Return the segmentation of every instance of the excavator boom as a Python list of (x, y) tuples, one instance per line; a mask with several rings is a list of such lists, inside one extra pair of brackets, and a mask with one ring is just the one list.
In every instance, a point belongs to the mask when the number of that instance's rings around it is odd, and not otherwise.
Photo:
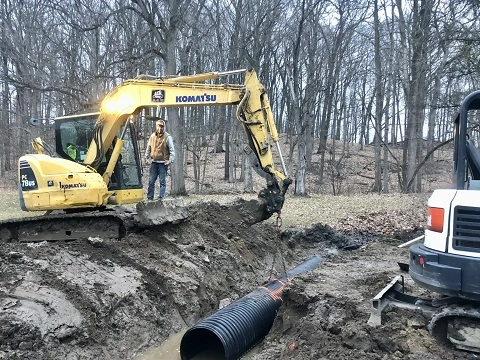
[[(245, 80), (243, 85), (231, 84), (216, 84), (198, 83), (197, 81), (213, 80), (236, 72), (198, 74), (162, 79), (145, 79), (141, 77), (125, 81), (110, 92), (102, 102), (102, 107), (97, 126), (102, 128), (102, 138), (100, 142), (105, 148), (109, 147), (120, 128), (129, 116), (139, 113), (142, 108), (149, 107), (174, 107), (199, 106), (237, 105), (237, 118), (243, 125), (252, 150), (257, 158), (260, 168), (267, 173), (283, 181), (288, 177), (287, 171), (279, 147), (277, 149), (280, 155), (282, 171), (275, 169), (271, 147), (271, 141), (278, 144), (279, 138), (267, 94), (263, 85), (259, 82), (256, 72), (252, 70), (240, 70), (245, 73)], [(96, 168), (100, 156), (96, 142), (92, 142), (84, 162)]]

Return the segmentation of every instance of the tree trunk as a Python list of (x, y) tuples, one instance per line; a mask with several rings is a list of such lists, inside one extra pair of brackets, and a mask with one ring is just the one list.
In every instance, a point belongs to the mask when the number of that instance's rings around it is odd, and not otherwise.
[(295, 195), (303, 196), (307, 195), (305, 184), (306, 162), (305, 149), (306, 151), (305, 141), (299, 141), (298, 146), (298, 165), (295, 178)]
[(229, 124), (227, 124), (228, 120), (227, 115), (227, 111), (225, 106), (221, 106), (221, 107), (217, 109), (218, 113), (218, 119), (219, 123), (218, 130), (218, 135), (213, 152), (216, 153), (221, 153), (225, 151), (223, 147), (225, 139), (224, 138), (225, 133), (229, 126)]
[[(174, 196), (177, 195), (186, 195), (186, 189), (184, 173), (184, 157), (185, 133), (184, 128), (185, 124), (185, 120), (179, 116), (179, 108), (172, 107), (167, 109), (168, 119), (169, 125), (168, 130), (173, 138), (176, 157), (171, 166), (171, 175), (170, 194)], [(165, 70), (166, 74), (176, 74), (176, 58), (177, 36), (177, 24), (170, 24), (170, 28), (166, 34), (166, 47)], [(172, 3), (172, 10), (176, 6)]]
[(249, 193), (253, 193), (253, 184), (252, 169), (249, 156), (244, 155), (243, 158), (243, 168), (244, 186), (243, 188), (244, 192)]
[(374, 5), (374, 47), (375, 69), (375, 125), (374, 146), (375, 168), (374, 192), (381, 193), (382, 189), (382, 179), (381, 144), (383, 107), (383, 96), (382, 67), (380, 55), (380, 31), (379, 33), (380, 26), (378, 14), (378, 0), (374, 0)]
[[(9, 161), (10, 143), (9, 145), (10, 137), (8, 136), (9, 130), (9, 97), (8, 82), (4, 81), (3, 85), (2, 94), (2, 102), (1, 100), (2, 108), (0, 114), (0, 128), (4, 130), (0, 132), (0, 176), (4, 176), (7, 169), (7, 162)], [(2, 74), (6, 75), (8, 72), (8, 67), (7, 58), (4, 56), (2, 56)]]
[[(403, 192), (421, 191), (420, 171), (415, 173), (418, 181), (411, 181), (419, 160), (422, 156), (423, 140), (423, 121), (425, 113), (426, 99), (426, 77), (428, 70), (428, 45), (429, 27), (431, 16), (432, 2), (428, 0), (414, 0), (412, 12), (413, 12), (413, 18), (411, 40), (412, 55), (410, 63), (410, 72), (409, 76), (405, 77), (406, 85), (406, 111), (407, 115), (406, 122), (405, 145), (403, 154), (402, 185)], [(397, 0), (400, 17), (400, 24), (405, 24), (401, 10), (401, 1)], [(415, 184), (417, 185), (413, 188), (407, 184)], [(402, 37), (405, 38), (405, 33), (401, 33)]]
[[(225, 115), (225, 118), (220, 120), (224, 125), (218, 130), (223, 132), (217, 136), (222, 138), (222, 145), (224, 136), (225, 133), (225, 146), (224, 167), (224, 180), (229, 181), (231, 173), (230, 165), (231, 161), (231, 148), (230, 144), (231, 140), (230, 134), (230, 130), (232, 126), (230, 118), (227, 118)], [(216, 147), (215, 152), (218, 150), (218, 145), (221, 141), (217, 139), (216, 143), (217, 149)]]

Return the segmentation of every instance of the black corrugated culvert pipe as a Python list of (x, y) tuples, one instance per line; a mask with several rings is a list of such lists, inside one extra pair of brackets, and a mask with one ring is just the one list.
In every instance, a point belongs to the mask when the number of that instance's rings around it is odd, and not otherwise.
[(268, 282), (245, 296), (195, 324), (183, 336), (180, 346), (181, 360), (201, 359), (218, 360), (236, 360), (267, 335), (272, 326), (278, 310), (282, 302), (281, 295), (285, 285), (289, 281), (296, 275), (316, 268), (322, 261), (322, 257), (313, 257), (288, 272), (277, 279)]

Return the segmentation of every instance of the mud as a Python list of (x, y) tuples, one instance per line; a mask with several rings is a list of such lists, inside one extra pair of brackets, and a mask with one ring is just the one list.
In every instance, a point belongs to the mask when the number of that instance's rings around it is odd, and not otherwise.
[[(367, 325), (372, 298), (399, 272), (398, 261), (408, 262), (408, 249), (400, 249), (396, 246), (419, 234), (402, 231), (393, 237), (379, 233), (357, 232), (341, 233), (321, 223), (306, 230), (284, 229), (280, 232), (273, 224), (248, 219), (242, 209), (209, 202), (189, 206), (189, 220), (176, 224), (154, 225), (137, 233), (130, 233), (121, 241), (99, 238), (89, 241), (23, 243), (7, 241), (0, 248), (0, 359), (132, 359), (185, 330), (199, 320), (217, 310), (221, 301), (232, 301), (245, 295), (273, 276), (282, 274), (313, 255), (322, 255), (325, 260), (319, 268), (298, 276), (288, 284), (283, 294), (283, 303), (270, 333), (247, 357), (253, 360), (286, 359), (451, 359), (459, 358), (434, 342), (426, 327), (426, 320), (421, 314), (393, 308), (385, 313), (382, 326), (374, 328)], [(409, 288), (416, 289), (405, 273)]]

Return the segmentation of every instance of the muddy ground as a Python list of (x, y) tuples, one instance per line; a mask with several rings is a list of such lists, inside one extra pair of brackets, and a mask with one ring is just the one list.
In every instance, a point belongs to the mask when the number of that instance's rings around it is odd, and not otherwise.
[[(245, 224), (242, 216), (224, 205), (213, 202), (191, 204), (188, 221), (177, 224), (164, 225), (129, 234), (121, 241), (102, 239), (87, 241), (24, 243), (4, 243), (0, 248), (0, 359), (132, 359), (148, 349), (159, 345), (172, 335), (181, 332), (217, 309), (222, 299), (234, 300), (246, 295), (272, 276), (280, 275), (313, 255), (323, 256), (325, 261), (319, 268), (297, 277), (288, 284), (283, 294), (283, 303), (270, 333), (247, 357), (253, 360), (289, 359), (455, 359), (459, 357), (443, 349), (432, 340), (426, 327), (426, 319), (419, 313), (393, 309), (386, 312), (381, 326), (374, 328), (367, 325), (372, 299), (394, 276), (402, 273), (397, 262), (408, 262), (408, 249), (397, 246), (421, 234), (418, 223), (382, 231), (381, 227), (370, 225), (382, 220), (372, 213), (361, 218), (345, 218), (343, 229), (335, 229), (320, 223), (306, 229), (282, 228), (279, 233), (272, 222)], [(410, 290), (418, 290), (404, 272)], [(179, 359), (178, 353), (167, 358)]]

